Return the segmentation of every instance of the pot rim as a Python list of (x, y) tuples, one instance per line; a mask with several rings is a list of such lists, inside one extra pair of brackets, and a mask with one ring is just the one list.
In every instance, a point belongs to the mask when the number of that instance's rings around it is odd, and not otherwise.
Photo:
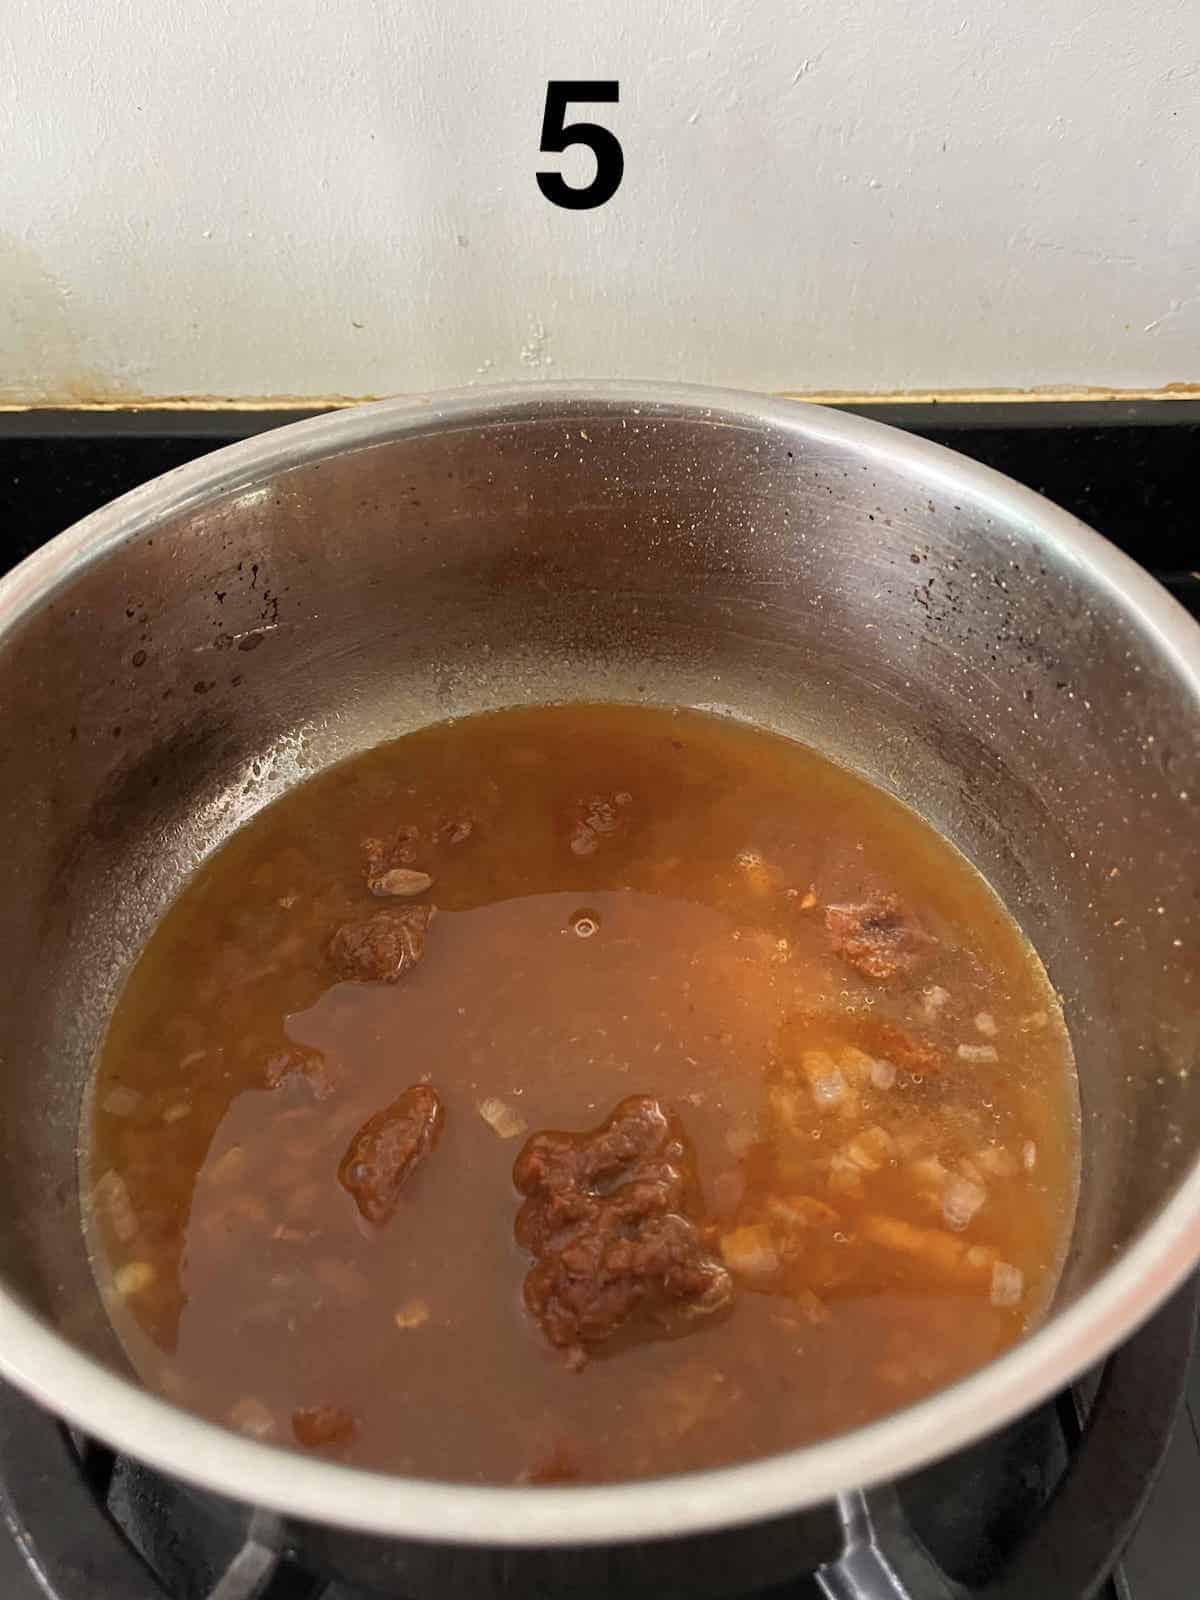
[[(1091, 1288), (1007, 1353), (951, 1386), (870, 1424), (799, 1449), (725, 1468), (625, 1484), (570, 1488), (478, 1487), (408, 1478), (344, 1466), (246, 1438), (175, 1407), (82, 1353), (0, 1285), (0, 1374), (69, 1423), (180, 1479), (256, 1506), (317, 1523), (427, 1542), (510, 1547), (583, 1545), (665, 1538), (720, 1529), (802, 1510), (842, 1492), (901, 1476), (1003, 1425), (1060, 1389), (1134, 1332), (1188, 1275), (1200, 1257), (1200, 1158), (1161, 1211)], [(1168, 666), (1200, 703), (1200, 627), (1143, 569), (1070, 514), (990, 468), (880, 422), (814, 405), (741, 391), (622, 381), (509, 385), (388, 399), (285, 425), (212, 452), (115, 500), (61, 533), (0, 580), (0, 641), (83, 569), (157, 524), (312, 460), (408, 435), (625, 410), (649, 420), (689, 416), (724, 426), (772, 427), (808, 441), (848, 444), (863, 456), (989, 507), (1020, 535), (1045, 547), (1117, 602), (1132, 623), (1152, 635)]]

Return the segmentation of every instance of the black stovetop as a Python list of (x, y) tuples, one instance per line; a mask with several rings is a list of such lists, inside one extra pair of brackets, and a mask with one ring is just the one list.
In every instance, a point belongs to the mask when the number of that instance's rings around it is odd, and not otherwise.
[[(1167, 1404), (1185, 1378), (1193, 1289), (1170, 1305), (1102, 1371), (991, 1440), (900, 1485), (898, 1505), (946, 1569), (993, 1594), (1032, 1600), (1075, 1600), (1088, 1591), (1112, 1600), (1188, 1600), (1200, 1587), (1200, 1359), (1192, 1359), (1182, 1413), (1151, 1489), (1148, 1483), (1163, 1449)], [(0, 1600), (259, 1600), (359, 1600), (360, 1590), (297, 1569), (270, 1518), (217, 1516), (195, 1496), (89, 1441), (78, 1439), (0, 1385)], [(1039, 489), (1111, 538), (1154, 573), (1200, 618), (1200, 553), (1192, 494), (1200, 455), (1200, 405), (1166, 402), (1146, 408), (1047, 406), (906, 408), (877, 413), (976, 457)], [(129, 487), (279, 418), (158, 414), (119, 418), (62, 414), (0, 416), (0, 570), (78, 518)], [(1141, 1521), (1117, 1568), (1097, 1591), (1086, 1575), (1111, 1563), (1138, 1514)], [(1016, 1536), (1040, 1513), (1046, 1537), (1023, 1545)], [(820, 1592), (811, 1579), (800, 1578), (785, 1592), (799, 1600)]]

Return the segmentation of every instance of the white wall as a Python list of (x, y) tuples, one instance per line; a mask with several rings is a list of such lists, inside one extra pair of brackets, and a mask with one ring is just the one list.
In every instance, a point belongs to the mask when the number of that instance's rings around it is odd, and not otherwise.
[[(556, 0), (3, 0), (0, 4), (0, 400), (361, 395), (515, 377), (663, 375), (807, 392), (1096, 386), (1143, 389), (1200, 380), (1200, 0)], [(620, 78), (623, 104), (594, 114), (621, 134), (627, 173), (617, 197), (601, 210), (570, 213), (547, 204), (533, 181), (548, 77)], [(589, 162), (580, 153), (565, 170), (580, 182)]]

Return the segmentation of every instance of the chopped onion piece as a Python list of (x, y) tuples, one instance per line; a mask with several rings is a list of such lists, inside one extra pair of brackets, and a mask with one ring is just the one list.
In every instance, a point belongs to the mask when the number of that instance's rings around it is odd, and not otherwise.
[(243, 1170), (246, 1160), (246, 1151), (241, 1145), (235, 1144), (229, 1147), (207, 1170), (205, 1175), (210, 1182), (220, 1184), (237, 1181)]
[(834, 1110), (841, 1106), (847, 1095), (847, 1086), (845, 1078), (830, 1056), (822, 1051), (805, 1051), (801, 1059), (801, 1065), (818, 1109), (822, 1111)]
[(941, 986), (935, 985), (923, 991), (921, 999), (921, 1013), (926, 1020), (932, 1020), (936, 1019), (950, 998), (949, 992)]
[(1024, 1292), (1024, 1278), (1021, 1270), (1009, 1264), (997, 1260), (992, 1267), (991, 1292), (991, 1301), (994, 1306), (1001, 1308), (1007, 1308), (1017, 1305), (1022, 1299)]
[(864, 1051), (853, 1045), (846, 1045), (838, 1051), (837, 1064), (854, 1083), (861, 1083), (869, 1079), (874, 1064), (872, 1058)]
[(478, 1104), (477, 1108), (480, 1115), (500, 1138), (508, 1139), (518, 1136), (526, 1131), (528, 1124), (516, 1111), (499, 1098), (489, 1097)]
[(163, 1121), (169, 1125), (190, 1116), (191, 1106), (188, 1101), (179, 1101), (168, 1107), (163, 1114)]
[(97, 1181), (93, 1193), (93, 1204), (106, 1212), (115, 1237), (122, 1243), (129, 1243), (138, 1232), (138, 1223), (124, 1180), (114, 1170), (109, 1170)]
[(854, 1165), (864, 1171), (877, 1171), (891, 1158), (894, 1146), (892, 1138), (883, 1128), (876, 1125), (865, 1130), (844, 1147), (844, 1154)]
[(244, 1396), (235, 1403), (230, 1412), (230, 1421), (238, 1430), (260, 1439), (265, 1439), (275, 1432), (276, 1421), (273, 1415), (263, 1403), (255, 1397)]
[(1036, 1168), (1037, 1160), (1037, 1146), (1033, 1140), (1026, 1140), (1022, 1147), (1022, 1165), (1027, 1172), (1031, 1172)]
[(962, 1043), (957, 1048), (957, 1055), (962, 1060), (973, 1063), (995, 1063), (998, 1059), (998, 1053), (995, 1047), (991, 1045), (979, 1045)]
[(920, 1261), (929, 1268), (947, 1274), (954, 1273), (964, 1258), (964, 1244), (954, 1234), (940, 1230), (918, 1227), (899, 1218), (881, 1215), (867, 1215), (859, 1219), (858, 1238)]
[(402, 1330), (414, 1329), (429, 1321), (430, 1309), (426, 1301), (418, 1298), (408, 1302), (394, 1313), (394, 1320), (397, 1327)]
[(955, 1231), (961, 1231), (967, 1227), (986, 1200), (987, 1194), (983, 1187), (966, 1179), (956, 1178), (946, 1186), (942, 1199), (942, 1212), (947, 1225)]
[(974, 1019), (975, 1026), (980, 1033), (990, 1038), (994, 1038), (998, 1031), (994, 1016), (990, 1012), (982, 1011), (977, 1013)]
[(912, 1161), (909, 1166), (909, 1171), (918, 1182), (940, 1188), (950, 1176), (948, 1170), (936, 1154)]
[(832, 1225), (841, 1220), (836, 1210), (824, 1202), (814, 1197), (802, 1194), (790, 1196), (769, 1196), (767, 1200), (767, 1210), (772, 1219), (781, 1223), (788, 1228)]
[(888, 1090), (894, 1086), (897, 1075), (897, 1069), (890, 1061), (877, 1059), (872, 1062), (870, 1073), (870, 1080), (873, 1087), (882, 1090)]
[(729, 1269), (737, 1275), (755, 1281), (761, 1281), (772, 1277), (779, 1269), (779, 1257), (774, 1245), (769, 1227), (764, 1224), (752, 1224), (739, 1227), (720, 1237), (720, 1248), (722, 1257)]
[(1019, 1169), (1017, 1160), (1008, 1149), (1000, 1145), (990, 1145), (975, 1152), (974, 1161), (977, 1167), (989, 1175), (1004, 1178), (1015, 1177)]
[(123, 1264), (114, 1274), (114, 1286), (121, 1297), (130, 1297), (139, 1293), (150, 1286), (155, 1280), (156, 1272), (152, 1263), (141, 1259)]
[(845, 1081), (840, 1072), (835, 1071), (827, 1077), (817, 1079), (812, 1082), (813, 1097), (821, 1109), (828, 1109), (839, 1105), (845, 1097), (846, 1089)]
[(108, 1091), (101, 1103), (102, 1109), (109, 1114), (120, 1117), (126, 1117), (132, 1115), (142, 1103), (143, 1095), (138, 1091), (118, 1084)]

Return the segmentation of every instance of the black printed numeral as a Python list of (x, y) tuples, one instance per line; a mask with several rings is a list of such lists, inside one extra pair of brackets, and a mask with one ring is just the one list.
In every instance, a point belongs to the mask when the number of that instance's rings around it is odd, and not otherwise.
[(587, 146), (595, 156), (596, 170), (590, 182), (581, 188), (568, 185), (558, 171), (537, 171), (537, 182), (542, 194), (554, 204), (565, 209), (584, 210), (601, 206), (613, 197), (621, 183), (624, 170), (624, 154), (619, 140), (609, 129), (588, 121), (565, 122), (566, 114), (572, 102), (593, 103), (618, 103), (620, 86), (617, 81), (550, 80), (547, 89), (540, 147), (541, 152), (561, 153), (576, 143)]

